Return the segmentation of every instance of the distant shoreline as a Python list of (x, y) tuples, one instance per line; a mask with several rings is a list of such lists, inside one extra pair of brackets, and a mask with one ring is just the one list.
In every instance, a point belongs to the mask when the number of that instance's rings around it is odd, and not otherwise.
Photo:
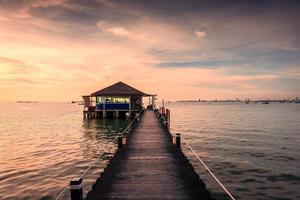
[[(177, 103), (203, 103), (207, 102), (222, 103), (267, 103), (300, 103), (300, 101), (297, 97), (296, 99), (289, 100), (283, 99), (270, 99), (252, 100), (249, 99), (245, 100), (184, 100), (174, 101)], [(168, 102), (166, 103), (170, 103), (172, 102)]]
[[(165, 101), (166, 104), (175, 103), (266, 103), (264, 102), (273, 103), (300, 103), (300, 100), (296, 98), (297, 99), (286, 100), (288, 99), (271, 99), (251, 100), (207, 100), (185, 100), (169, 101)], [(82, 101), (37, 101), (23, 100), (20, 100), (16, 101), (0, 101), (0, 102), (5, 103), (5, 102), (8, 103), (32, 104), (41, 103), (56, 103), (81, 104), (84, 102)], [(157, 103), (160, 102), (159, 100)]]

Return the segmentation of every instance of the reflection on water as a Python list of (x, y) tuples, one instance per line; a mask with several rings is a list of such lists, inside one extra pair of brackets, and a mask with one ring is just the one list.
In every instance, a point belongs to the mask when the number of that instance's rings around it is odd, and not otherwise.
[[(54, 199), (59, 193), (72, 178), (80, 176), (90, 163), (94, 161), (101, 152), (112, 152), (116, 149), (112, 141), (118, 131), (122, 131), (127, 125), (129, 121), (123, 120), (82, 120), (82, 107), (74, 104), (56, 103), (18, 104), (13, 103), (9, 104), (0, 104), (0, 199)], [(90, 172), (84, 180), (85, 190), (89, 190), (89, 186), (93, 183), (101, 170), (105, 165), (105, 161), (99, 161), (95, 169)]]
[[(125, 120), (103, 119), (104, 120), (98, 119), (85, 119), (84, 118), (82, 127), (83, 127), (82, 131), (84, 139), (81, 148), (83, 152), (86, 151), (89, 153), (86, 155), (94, 154), (99, 151), (100, 148), (107, 152), (112, 152), (115, 148), (116, 147), (112, 145), (112, 141), (116, 135), (124, 130), (130, 122), (131, 121)], [(97, 153), (96, 156), (98, 155)]]

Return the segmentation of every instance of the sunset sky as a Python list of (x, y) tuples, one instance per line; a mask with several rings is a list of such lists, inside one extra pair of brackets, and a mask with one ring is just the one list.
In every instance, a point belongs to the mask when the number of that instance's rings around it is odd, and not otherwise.
[(171, 100), (187, 99), (248, 98), (252, 99), (269, 98), (284, 98), (300, 96), (300, 1), (188, 1), (151, 1), (73, 0), (0, 0), (0, 101), (17, 100), (59, 101), (80, 100), (82, 95), (88, 94), (119, 81), (125, 82), (145, 92), (158, 94), (160, 98)]

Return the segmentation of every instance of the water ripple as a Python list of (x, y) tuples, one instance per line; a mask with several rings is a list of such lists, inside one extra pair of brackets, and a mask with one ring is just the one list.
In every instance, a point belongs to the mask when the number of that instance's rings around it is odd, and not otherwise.
[[(295, 104), (270, 104), (270, 106), (266, 106), (259, 104), (249, 104), (213, 103), (209, 104), (203, 103), (168, 104), (172, 112), (171, 130), (175, 133), (183, 133), (187, 140), (217, 176), (238, 199), (264, 199), (268, 200), (279, 199), (299, 199), (300, 193), (299, 189), (300, 165), (298, 161), (300, 157), (299, 135), (300, 125), (300, 106)], [(217, 199), (225, 199), (224, 193), (216, 183), (211, 178), (199, 163), (194, 159), (192, 154), (186, 149), (185, 152), (188, 156), (210, 190)]]

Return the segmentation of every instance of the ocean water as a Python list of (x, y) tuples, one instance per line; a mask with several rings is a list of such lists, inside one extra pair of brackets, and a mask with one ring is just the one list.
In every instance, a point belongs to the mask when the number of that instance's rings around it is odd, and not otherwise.
[[(237, 199), (300, 199), (300, 159), (300, 104), (270, 104), (266, 105), (258, 104), (226, 103), (172, 103), (165, 105), (171, 109), (171, 133), (182, 133), (186, 140), (220, 180)], [(0, 199), (55, 199), (72, 178), (79, 177), (98, 156), (101, 152), (113, 153), (117, 147), (112, 141), (118, 131), (122, 131), (128, 124), (129, 120), (82, 120), (82, 107), (76, 104), (60, 103), (0, 103)], [(183, 146), (184, 150), (212, 193), (219, 199), (227, 199), (220, 188), (190, 151)], [(106, 164), (105, 159), (100, 159), (84, 179), (84, 188), (86, 193)], [(63, 198), (68, 198), (65, 192)]]
[[(11, 199), (15, 200), (24, 199), (55, 199), (72, 178), (79, 177), (98, 156), (101, 152), (112, 153), (116, 150), (115, 145), (112, 141), (115, 136), (117, 131), (122, 131), (127, 125), (129, 121), (123, 120), (83, 120), (82, 107), (76, 104), (58, 103), (35, 103), (31, 104), (15, 103), (1, 103), (0, 109), (0, 199)], [(89, 171), (84, 180), (84, 188), (86, 193), (94, 182), (101, 171), (107, 165), (105, 160), (101, 159), (95, 164), (98, 166)], [(62, 196), (68, 198), (69, 192)]]
[[(252, 104), (236, 103), (177, 103), (167, 105), (171, 110), (171, 125), (173, 133), (182, 133), (187, 141), (218, 178), (237, 199), (252, 199), (269, 200), (300, 199), (300, 104), (286, 103), (288, 104), (272, 103), (267, 105), (251, 103)], [(217, 195), (223, 192), (218, 185), (204, 169), (204, 168), (191, 152), (185, 148), (185, 152), (188, 156), (211, 192), (216, 194), (216, 198), (225, 199), (226, 195)]]

